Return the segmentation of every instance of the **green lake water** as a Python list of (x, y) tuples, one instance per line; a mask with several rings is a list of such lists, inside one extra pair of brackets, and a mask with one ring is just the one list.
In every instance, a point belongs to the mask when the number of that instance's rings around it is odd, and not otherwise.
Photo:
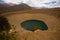
[(30, 31), (34, 31), (38, 29), (43, 30), (41, 31), (48, 30), (48, 27), (47, 26), (43, 21), (39, 20), (27, 20), (23, 22), (22, 21), (21, 26), (25, 29)]

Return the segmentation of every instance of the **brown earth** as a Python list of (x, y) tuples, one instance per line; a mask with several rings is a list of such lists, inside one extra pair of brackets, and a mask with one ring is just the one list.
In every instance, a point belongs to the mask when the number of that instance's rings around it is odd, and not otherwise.
[[(6, 13), (0, 15), (0, 16), (4, 16), (8, 19), (10, 24), (13, 25), (17, 26), (16, 27), (16, 31), (18, 32), (17, 40), (25, 40), (26, 37), (26, 40), (60, 40), (60, 10), (42, 10), (44, 11), (38, 10), (28, 10), (26, 11), (19, 11)], [(48, 30), (45, 31), (37, 30), (34, 32), (29, 31), (22, 28), (21, 26), (21, 22), (25, 21), (26, 20), (40, 20), (44, 21), (47, 25), (48, 26)]]

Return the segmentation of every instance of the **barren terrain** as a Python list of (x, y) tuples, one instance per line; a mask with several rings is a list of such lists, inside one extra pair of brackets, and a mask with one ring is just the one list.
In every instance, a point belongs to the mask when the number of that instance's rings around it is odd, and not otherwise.
[[(17, 40), (26, 40), (24, 39), (29, 40), (60, 40), (60, 10), (42, 10), (44, 11), (38, 10), (28, 10), (26, 11), (22, 11), (10, 12), (2, 14), (1, 15), (1, 16), (5, 16), (9, 21), (9, 22), (11, 25), (15, 25), (16, 26), (16, 30), (18, 33)], [(45, 31), (37, 30), (34, 32), (29, 31), (22, 28), (21, 26), (21, 22), (25, 21), (26, 20), (40, 20), (44, 21), (47, 25), (48, 26), (48, 30)]]

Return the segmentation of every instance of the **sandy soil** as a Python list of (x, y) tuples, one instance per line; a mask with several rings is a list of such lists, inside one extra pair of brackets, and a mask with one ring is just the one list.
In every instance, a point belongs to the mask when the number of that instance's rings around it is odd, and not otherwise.
[[(26, 40), (60, 40), (60, 16), (59, 18), (57, 17), (56, 16), (55, 14), (52, 14), (54, 12), (51, 12), (51, 14), (47, 14), (45, 11), (45, 13), (43, 12), (38, 12), (40, 11), (35, 12), (31, 11), (26, 11), (28, 12), (12, 12), (10, 13), (14, 13), (16, 14), (8, 15), (5, 17), (10, 21), (8, 22), (12, 25), (15, 25), (16, 26), (16, 30), (18, 33), (17, 40), (25, 40), (26, 37)], [(48, 30), (45, 31), (37, 30), (34, 32), (29, 31), (22, 28), (21, 25), (22, 22), (26, 20), (40, 20), (44, 21), (47, 25), (48, 26)], [(54, 16), (54, 15), (55, 15), (55, 16)]]

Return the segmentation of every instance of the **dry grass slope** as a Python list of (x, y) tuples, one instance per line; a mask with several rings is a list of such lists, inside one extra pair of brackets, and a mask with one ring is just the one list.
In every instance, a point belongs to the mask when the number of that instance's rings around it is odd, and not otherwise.
[[(9, 12), (0, 14), (0, 16), (4, 16), (8, 19), (10, 24), (13, 25), (17, 26), (16, 27), (16, 31), (18, 32), (17, 40), (60, 40), (60, 9), (42, 9), (40, 10), (29, 10), (23, 11)], [(48, 26), (48, 30), (46, 31), (37, 30), (34, 32), (29, 31), (22, 28), (20, 24), (22, 22), (26, 20), (34, 20), (32, 19), (36, 20), (40, 20), (44, 21), (47, 25)]]

